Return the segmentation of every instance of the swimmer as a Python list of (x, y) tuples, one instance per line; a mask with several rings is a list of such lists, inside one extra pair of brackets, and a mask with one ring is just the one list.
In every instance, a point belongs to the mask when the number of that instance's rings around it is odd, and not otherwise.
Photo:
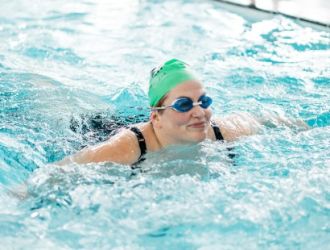
[[(132, 125), (128, 128), (124, 129), (106, 141), (94, 146), (88, 147), (77, 153), (64, 159), (56, 164), (63, 165), (73, 162), (80, 164), (91, 163), (111, 162), (130, 165), (141, 161), (146, 153), (158, 151), (172, 145), (195, 144), (205, 140), (218, 141), (234, 141), (241, 137), (256, 134), (260, 129), (263, 124), (272, 120), (272, 118), (263, 120), (257, 118), (247, 113), (231, 115), (227, 117), (213, 117), (210, 108), (212, 104), (212, 99), (205, 90), (203, 84), (188, 65), (182, 61), (177, 59), (173, 59), (166, 62), (160, 67), (152, 70), (149, 85), (149, 89), (148, 93), (151, 110), (149, 121)], [(278, 122), (290, 125), (290, 121), (285, 119), (275, 118)], [(301, 126), (307, 126), (303, 121), (299, 121)]]

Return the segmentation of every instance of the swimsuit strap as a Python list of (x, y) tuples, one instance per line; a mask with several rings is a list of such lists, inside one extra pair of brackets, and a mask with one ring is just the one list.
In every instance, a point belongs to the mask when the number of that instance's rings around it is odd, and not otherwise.
[(214, 131), (214, 133), (217, 141), (218, 140), (223, 141), (224, 139), (221, 133), (219, 126), (212, 120), (211, 119), (210, 123)]
[[(211, 120), (210, 122), (215, 134), (216, 138), (216, 140), (223, 141), (224, 139), (222, 135), (219, 127), (215, 122)], [(233, 147), (227, 147), (228, 154), (229, 158), (233, 159), (235, 158), (237, 154), (234, 152), (230, 152), (235, 148)], [(235, 163), (234, 164), (235, 166)]]
[(141, 153), (139, 159), (139, 161), (142, 160), (142, 156), (146, 154), (146, 144), (145, 139), (141, 131), (136, 127), (130, 127), (129, 129), (136, 135), (139, 145)]

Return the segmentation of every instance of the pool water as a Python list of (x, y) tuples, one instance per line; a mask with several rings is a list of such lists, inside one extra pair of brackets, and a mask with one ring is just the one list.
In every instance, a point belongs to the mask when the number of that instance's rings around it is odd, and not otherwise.
[[(2, 2), (0, 12), (0, 244), (6, 249), (250, 249), (327, 249), (330, 244), (330, 50), (330, 31), (326, 28), (310, 27), (281, 16), (272, 16), (262, 19), (231, 11), (216, 1), (183, 0), (177, 1), (80, 1), (35, 2), (21, 0)], [(156, 153), (150, 153), (138, 169), (111, 163), (101, 164), (73, 165), (58, 167), (52, 163), (86, 146), (105, 140), (120, 126), (148, 118), (147, 88), (150, 69), (173, 57), (185, 60), (200, 74), (214, 102), (212, 109), (215, 116), (224, 116), (236, 112), (249, 112), (257, 116), (271, 113), (304, 119), (312, 128), (308, 130), (283, 126), (264, 127), (260, 133), (231, 143), (214, 143), (207, 141), (191, 146), (171, 147)], [(19, 188), (26, 187), (28, 195), (19, 198)], [(228, 147), (232, 147), (233, 159), (228, 156)]]

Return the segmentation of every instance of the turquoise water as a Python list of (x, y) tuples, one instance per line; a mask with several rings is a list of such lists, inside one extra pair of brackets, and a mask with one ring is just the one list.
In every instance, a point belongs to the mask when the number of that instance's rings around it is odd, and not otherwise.
[[(293, 20), (278, 16), (260, 20), (255, 17), (243, 16), (227, 10), (215, 1), (116, 1), (116, 3), (83, 1), (34, 2), (23, 0), (1, 3), (0, 18), (0, 230), (1, 246), (7, 249), (223, 249), (326, 249), (330, 244), (330, 140), (330, 30), (306, 27)], [(306, 120), (312, 128), (306, 131), (283, 126), (265, 127), (260, 134), (226, 144), (206, 142), (193, 146), (173, 147), (147, 156), (147, 160), (136, 170), (114, 164), (93, 164), (58, 168), (50, 163), (109, 136), (92, 129), (89, 119), (97, 116), (109, 124), (114, 120), (121, 124), (145, 119), (148, 115), (146, 94), (150, 69), (173, 56), (187, 61), (200, 73), (210, 95), (214, 98), (213, 113), (218, 116), (244, 111), (259, 115), (272, 112)], [(20, 199), (11, 193), (22, 183), (28, 188), (28, 196)], [(235, 159), (228, 158), (226, 147), (234, 147)]]

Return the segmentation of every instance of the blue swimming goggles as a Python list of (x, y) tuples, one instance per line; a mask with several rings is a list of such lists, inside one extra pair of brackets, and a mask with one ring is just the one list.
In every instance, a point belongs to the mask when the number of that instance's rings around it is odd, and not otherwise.
[(204, 109), (207, 109), (212, 103), (212, 98), (208, 96), (204, 95), (202, 95), (198, 100), (198, 102), (193, 102), (193, 100), (191, 98), (187, 97), (182, 97), (175, 100), (172, 104), (168, 106), (158, 107), (152, 107), (152, 110), (163, 110), (168, 108), (172, 108), (174, 110), (178, 112), (187, 112), (191, 110), (194, 106), (198, 106), (198, 105)]

